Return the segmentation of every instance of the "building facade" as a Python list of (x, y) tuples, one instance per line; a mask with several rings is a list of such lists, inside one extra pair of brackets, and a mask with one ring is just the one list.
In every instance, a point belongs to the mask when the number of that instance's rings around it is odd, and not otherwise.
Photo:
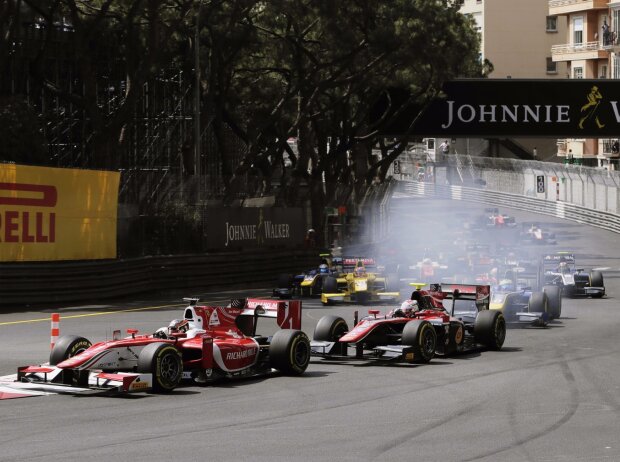
[[(559, 15), (550, 15), (547, 0), (459, 0), (461, 4), (461, 12), (472, 17), (475, 21), (481, 38), (481, 59), (488, 59), (495, 67), (489, 78), (566, 79), (567, 62), (552, 59), (552, 47), (563, 42), (567, 29), (566, 17)], [(454, 151), (461, 153), (476, 154), (475, 150), (483, 149), (481, 154), (490, 156), (527, 158), (533, 154), (536, 147), (537, 159), (548, 160), (555, 158), (558, 150), (556, 139), (517, 138), (519, 139), (472, 140), (453, 140)]]
[[(551, 49), (553, 62), (566, 64), (566, 77), (576, 79), (620, 79), (620, 43), (617, 36), (620, 31), (620, 1), (594, 0), (550, 0), (548, 3), (549, 15), (564, 19), (567, 25), (563, 43), (554, 45)], [(618, 164), (618, 152), (612, 152), (612, 147), (617, 138), (608, 139), (580, 138), (558, 139), (558, 155), (562, 156), (580, 158), (587, 164), (603, 166)]]

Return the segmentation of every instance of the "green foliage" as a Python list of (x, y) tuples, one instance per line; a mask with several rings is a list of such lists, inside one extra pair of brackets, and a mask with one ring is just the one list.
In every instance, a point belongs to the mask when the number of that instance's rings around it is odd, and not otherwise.
[[(383, 161), (371, 157), (372, 148), (381, 142), (381, 129), (389, 120), (371, 126), (367, 114), (386, 88), (398, 87), (410, 91), (411, 99), (405, 103), (421, 107), (438, 94), (444, 81), (457, 77), (480, 77), (491, 68), (489, 63), (479, 63), (479, 38), (472, 19), (462, 14), (452, 0), (269, 0), (58, 0), (53, 2), (24, 0), (33, 15), (41, 16), (48, 23), (65, 19), (74, 29), (73, 57), (84, 94), (68, 93), (66, 89), (52, 86), (42, 58), (33, 67), (46, 90), (82, 109), (93, 128), (87, 139), (93, 166), (118, 166), (123, 129), (134, 122), (132, 107), (145, 82), (172, 66), (194, 73), (196, 46), (200, 63), (202, 123), (216, 133), (218, 157), (227, 185), (243, 188), (243, 177), (258, 159), (270, 159), (272, 170), (281, 166), (287, 137), (301, 134), (299, 156), (292, 155), (291, 181), (284, 181), (292, 191), (286, 197), (294, 197), (302, 179), (323, 178), (364, 186), (377, 174), (380, 178), (395, 151), (387, 145)], [(112, 112), (98, 104), (98, 89), (107, 70), (97, 66), (103, 61), (121, 69), (127, 84), (121, 101)], [(240, 160), (225, 142), (224, 128), (231, 129), (247, 145), (247, 154)], [(195, 43), (195, 25), (199, 26), (199, 44)]]

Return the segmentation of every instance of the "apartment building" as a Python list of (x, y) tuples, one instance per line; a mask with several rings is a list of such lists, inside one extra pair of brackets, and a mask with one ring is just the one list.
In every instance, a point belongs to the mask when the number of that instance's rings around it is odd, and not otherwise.
[[(461, 12), (471, 16), (475, 21), (481, 37), (481, 59), (489, 59), (495, 68), (489, 78), (565, 79), (567, 75), (567, 62), (552, 59), (551, 47), (564, 42), (567, 31), (566, 18), (562, 15), (550, 13), (548, 0), (459, 0), (461, 4)], [(492, 156), (528, 158), (536, 147), (538, 158), (546, 160), (554, 158), (557, 154), (557, 139), (519, 138), (518, 139), (480, 140), (473, 139), (463, 140), (453, 140), (454, 150), (461, 153), (480, 154)]]
[[(551, 51), (553, 61), (567, 66), (566, 76), (575, 79), (620, 79), (620, 43), (617, 36), (620, 31), (620, 1), (594, 0), (549, 0), (548, 5), (548, 15), (563, 19), (568, 23), (563, 42), (552, 47)], [(618, 164), (618, 153), (612, 153), (611, 147), (616, 139), (590, 139), (571, 138), (558, 141), (558, 155), (565, 156), (571, 150), (574, 157), (583, 159), (585, 164), (604, 166)]]

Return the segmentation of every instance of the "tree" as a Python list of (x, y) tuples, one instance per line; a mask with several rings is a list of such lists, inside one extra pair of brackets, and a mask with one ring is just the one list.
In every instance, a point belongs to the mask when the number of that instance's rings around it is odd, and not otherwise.
[[(400, 106), (402, 110), (412, 105), (422, 108), (439, 93), (444, 81), (459, 76), (481, 76), (484, 69), (478, 58), (479, 40), (471, 19), (461, 14), (452, 2), (426, 0), (323, 2), (296, 0), (280, 0), (257, 5), (248, 19), (256, 31), (255, 46), (243, 49), (224, 101), (233, 102), (224, 109), (244, 134), (248, 147), (246, 155), (231, 181), (241, 178), (258, 157), (270, 154), (272, 168), (279, 166), (287, 137), (299, 133), (299, 154), (284, 196), (291, 205), (300, 197), (300, 186), (309, 184), (315, 219), (319, 220), (324, 205), (334, 199), (338, 183), (350, 185), (349, 191), (357, 191), (359, 198), (375, 178), (383, 182), (389, 165), (406, 147), (409, 136), (406, 132), (391, 144), (383, 143), (381, 129), (391, 121), (384, 119), (373, 125), (368, 118), (372, 106), (389, 87), (398, 87), (408, 91), (409, 99)], [(382, 159), (373, 159), (372, 148), (379, 145), (383, 151)]]

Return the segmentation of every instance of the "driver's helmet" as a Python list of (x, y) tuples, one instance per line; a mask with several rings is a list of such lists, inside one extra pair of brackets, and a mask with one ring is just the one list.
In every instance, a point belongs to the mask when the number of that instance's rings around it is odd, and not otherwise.
[(501, 291), (505, 291), (512, 290), (513, 284), (512, 280), (508, 279), (501, 279), (499, 283), (499, 288)]
[(405, 317), (409, 317), (418, 310), (418, 302), (415, 300), (405, 300), (401, 305), (400, 309)]
[(362, 266), (355, 268), (354, 272), (355, 276), (360, 277), (364, 276), (365, 275), (365, 271), (364, 267), (360, 267)]
[(170, 333), (186, 333), (189, 329), (189, 321), (186, 319), (176, 319), (171, 321), (168, 327)]
[(329, 271), (328, 265), (326, 264), (321, 264), (319, 267), (319, 273), (324, 274), (328, 273)]
[(568, 272), (568, 264), (565, 262), (560, 262), (558, 267), (558, 271), (562, 273), (564, 273)]

